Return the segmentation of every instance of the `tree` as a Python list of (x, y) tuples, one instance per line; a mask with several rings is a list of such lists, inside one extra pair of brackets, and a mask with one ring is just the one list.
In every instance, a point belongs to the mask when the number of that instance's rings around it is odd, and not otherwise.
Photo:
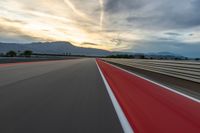
[(34, 53), (30, 50), (25, 50), (27, 51), (24, 51), (23, 55), (26, 57), (32, 57), (30, 56)]
[(6, 55), (6, 56), (11, 57), (16, 57), (17, 55), (17, 53), (16, 52), (11, 50), (12, 51), (7, 52)]
[(0, 57), (4, 56), (4, 53), (0, 53)]
[(199, 61), (200, 59), (200, 58), (195, 58), (196, 61)]

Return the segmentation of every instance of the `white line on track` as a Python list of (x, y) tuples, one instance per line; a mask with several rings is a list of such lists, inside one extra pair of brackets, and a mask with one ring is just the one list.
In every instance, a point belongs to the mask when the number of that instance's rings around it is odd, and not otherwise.
[(104, 76), (100, 68), (97, 63), (96, 61), (96, 64), (103, 80), (107, 90), (112, 102), (118, 117), (124, 131), (124, 133), (134, 133), (134, 132), (127, 119), (123, 111), (118, 102), (111, 89)]
[(109, 63), (104, 61), (106, 63), (114, 67), (126, 72), (133, 75), (143, 79), (157, 85), (170, 91), (185, 97), (196, 102), (200, 103), (200, 100), (193, 97), (187, 95), (183, 93), (179, 92), (164, 85), (160, 84), (156, 82), (146, 78), (134, 73), (129, 71), (122, 68)]

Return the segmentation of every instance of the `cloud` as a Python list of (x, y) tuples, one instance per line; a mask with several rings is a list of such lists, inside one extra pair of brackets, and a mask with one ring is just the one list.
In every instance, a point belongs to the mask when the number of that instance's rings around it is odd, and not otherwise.
[[(198, 0), (174, 0), (176, 1), (165, 0), (159, 1), (161, 0), (152, 0), (150, 3), (149, 0), (108, 0), (108, 1), (105, 6), (107, 12), (111, 15), (111, 19), (112, 19), (118, 15), (121, 17), (124, 15), (124, 20), (127, 20), (127, 22), (130, 26), (135, 27), (149, 29), (172, 29), (189, 28), (197, 26), (200, 26), (200, 12), (198, 12), (199, 7), (199, 3)], [(177, 3), (179, 3), (179, 6), (177, 6)], [(123, 24), (126, 23), (126, 22), (123, 22)]]
[(190, 57), (200, 57), (200, 53), (199, 51), (200, 47), (199, 43), (189, 43), (181, 42), (173, 40), (167, 40), (169, 41), (163, 40), (158, 40), (150, 41), (145, 40), (141, 41), (137, 41), (134, 45), (133, 44), (129, 51), (134, 52), (143, 52), (147, 53), (156, 52), (166, 52), (166, 51), (185, 56)]
[(80, 45), (89, 45), (96, 46), (100, 44), (98, 44), (89, 42), (85, 42)]
[(100, 8), (101, 8), (100, 19), (100, 28), (102, 29), (103, 28), (104, 14), (104, 1), (103, 0), (99, 0)]
[(89, 17), (85, 14), (77, 9), (73, 3), (69, 0), (64, 0), (64, 1), (67, 5), (68, 6), (71, 8), (74, 13), (80, 17), (84, 18), (85, 19), (89, 19)]
[(179, 33), (172, 32), (169, 32), (165, 33), (166, 35), (175, 36), (181, 36), (181, 34)]
[(127, 11), (125, 12), (130, 11), (130, 9), (135, 10), (140, 8), (144, 6), (144, 1), (142, 0), (109, 0), (107, 2), (106, 1), (105, 10), (111, 13), (118, 13), (122, 11), (122, 12)]
[[(78, 46), (101, 48), (110, 50), (127, 51), (144, 51), (159, 50), (164, 51), (161, 49), (172, 51), (176, 48), (180, 48), (179, 54), (182, 50), (182, 54), (192, 55), (192, 52), (185, 52), (189, 50), (199, 51), (200, 39), (200, 14), (199, 10), (200, 4), (199, 0), (139, 0), (79, 0), (36, 0), (32, 1), (22, 0), (5, 0), (0, 2), (0, 21), (1, 33), (0, 41), (28, 41), (30, 42), (35, 40), (48, 41), (69, 41)], [(188, 47), (196, 47), (194, 49)]]

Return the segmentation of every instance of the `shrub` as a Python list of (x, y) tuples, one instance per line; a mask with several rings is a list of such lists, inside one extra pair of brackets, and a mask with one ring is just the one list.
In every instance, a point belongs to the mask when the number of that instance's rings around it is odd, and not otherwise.
[(33, 52), (29, 50), (25, 50), (27, 51), (24, 51), (23, 55), (26, 57), (32, 57), (30, 56), (34, 53)]
[(17, 53), (16, 52), (11, 50), (12, 51), (7, 52), (6, 55), (6, 56), (11, 57), (16, 57), (17, 55)]

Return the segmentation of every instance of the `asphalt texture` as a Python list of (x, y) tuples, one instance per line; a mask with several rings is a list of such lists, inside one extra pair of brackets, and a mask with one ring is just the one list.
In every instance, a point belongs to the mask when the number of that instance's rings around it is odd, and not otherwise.
[(65, 60), (59, 61), (41, 62), (14, 64), (7, 66), (0, 66), (0, 133), (119, 133), (123, 132), (117, 116), (113, 106), (99, 72), (94, 59), (78, 59), (74, 60)]
[(62, 57), (63, 56), (59, 57), (0, 57), (0, 64), (11, 63), (26, 62), (34, 62), (43, 61), (47, 61), (62, 60), (74, 59), (78, 59), (81, 57), (75, 57), (71, 56), (67, 57)]

